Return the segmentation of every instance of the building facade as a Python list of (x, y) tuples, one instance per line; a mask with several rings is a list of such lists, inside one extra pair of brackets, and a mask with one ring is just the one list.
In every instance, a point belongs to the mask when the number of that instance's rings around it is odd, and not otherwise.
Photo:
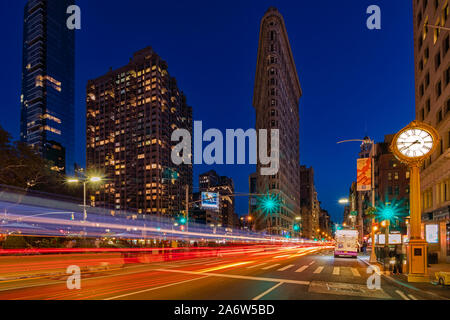
[(68, 7), (74, 4), (74, 0), (29, 0), (25, 6), (24, 13), (21, 108), (21, 119), (20, 134), (21, 140), (34, 148), (42, 157), (53, 162), (53, 169), (57, 171), (73, 173), (75, 160), (74, 153), (75, 138), (74, 133), (74, 111), (75, 53), (75, 36), (74, 31), (67, 28), (66, 23), (68, 16), (66, 12)]
[(219, 220), (222, 227), (227, 227), (232, 228), (237, 227), (238, 223), (238, 218), (235, 212), (234, 182), (231, 178), (224, 176), (219, 176), (215, 170), (211, 170), (207, 172), (199, 175), (199, 184), (201, 192), (209, 192), (216, 193), (220, 194), (220, 199)]
[(299, 102), (302, 92), (284, 21), (282, 15), (274, 8), (269, 8), (261, 22), (254, 92), (253, 105), (256, 111), (256, 130), (265, 129), (269, 131), (273, 129), (278, 129), (280, 134), (279, 149), (279, 172), (272, 176), (261, 175), (261, 164), (257, 165), (258, 178), (257, 183), (258, 193), (269, 193), (278, 194), (282, 201), (281, 209), (267, 217), (261, 217), (257, 226), (258, 230), (267, 230), (270, 234), (284, 235), (290, 233), (295, 222), (295, 218), (300, 212), (299, 141)]
[(314, 168), (308, 168), (303, 165), (300, 168), (300, 182), (301, 180), (300, 189), (301, 225), (301, 236), (308, 239), (314, 239), (319, 236), (320, 228), (319, 224), (320, 204), (317, 197), (317, 193), (314, 181)]
[(112, 213), (119, 211), (132, 211), (137, 213), (176, 216), (185, 211), (186, 186), (190, 187), (188, 194), (192, 194), (192, 165), (184, 164), (177, 166), (171, 160), (172, 147), (177, 143), (171, 141), (172, 132), (179, 128), (186, 129), (192, 134), (192, 108), (187, 105), (185, 95), (178, 87), (175, 79), (169, 75), (167, 63), (149, 47), (135, 53), (127, 65), (88, 82), (87, 90), (87, 171), (104, 175), (105, 183), (93, 196), (96, 206), (111, 208)]
[(332, 222), (329, 214), (327, 210), (323, 209), (321, 209), (319, 215), (319, 225), (320, 231), (322, 234), (322, 238), (328, 239), (327, 235), (328, 236), (330, 236), (332, 232)]
[(421, 171), (422, 210), (424, 223), (438, 225), (439, 233), (438, 243), (430, 245), (429, 251), (438, 253), (439, 261), (450, 261), (450, 142), (450, 34), (448, 30), (436, 28), (439, 26), (450, 28), (449, 15), (449, 2), (442, 0), (431, 1), (413, 0), (414, 44), (416, 100), (416, 119), (427, 123), (436, 128), (442, 139), (435, 153), (426, 160)]

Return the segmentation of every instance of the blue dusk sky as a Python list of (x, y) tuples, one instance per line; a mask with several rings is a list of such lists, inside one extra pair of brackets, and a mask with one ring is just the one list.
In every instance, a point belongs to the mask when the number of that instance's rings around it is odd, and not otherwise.
[[(283, 1), (251, 0), (206, 1), (100, 0), (78, 0), (82, 16), (82, 29), (76, 32), (76, 158), (79, 163), (85, 164), (85, 89), (87, 80), (103, 75), (111, 67), (116, 68), (126, 64), (135, 51), (150, 45), (168, 63), (170, 74), (176, 78), (194, 111), (194, 119), (203, 121), (203, 129), (216, 128), (222, 130), (240, 128), (254, 128), (255, 114), (252, 104), (260, 21), (269, 6), (276, 6), (284, 17), (303, 92), (300, 102), (300, 163), (314, 168), (316, 186), (322, 206), (330, 212), (334, 221), (342, 220), (343, 208), (337, 203), (338, 199), (348, 194), (348, 189), (356, 174), (356, 160), (359, 148), (359, 143), (336, 145), (338, 140), (360, 138), (368, 135), (380, 143), (385, 135), (396, 132), (414, 119), (414, 77), (412, 0)], [(0, 125), (10, 132), (15, 139), (19, 138), (23, 11), (25, 0), (0, 0), (0, 25), (2, 44), (0, 59), (2, 65), (0, 79), (1, 96), (0, 111)], [(194, 166), (194, 186), (198, 186), (198, 174), (211, 169), (234, 179), (236, 192), (248, 192), (248, 175), (256, 169), (253, 165)], [(376, 4), (381, 8), (382, 30), (367, 30), (367, 7)], [(239, 214), (247, 213), (247, 198), (237, 198), (236, 209)]]

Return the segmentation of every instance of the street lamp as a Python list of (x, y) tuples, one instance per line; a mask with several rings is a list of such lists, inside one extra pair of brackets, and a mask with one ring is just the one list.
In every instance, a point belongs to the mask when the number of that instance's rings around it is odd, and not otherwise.
[(341, 198), (343, 199), (339, 199), (338, 202), (340, 204), (348, 204), (349, 203), (349, 199), (347, 198)]
[(87, 183), (97, 183), (103, 180), (101, 179), (103, 178), (96, 176), (92, 176), (94, 177), (73, 178), (69, 178), (68, 177), (67, 182), (73, 184), (82, 182), (83, 184), (83, 218), (85, 222), (87, 220), (86, 199), (86, 187)]
[[(375, 149), (374, 151), (375, 144), (374, 140), (373, 140), (369, 138), (364, 138), (366, 139), (354, 139), (342, 141), (338, 142), (338, 144), (349, 142), (361, 142), (365, 144), (370, 144), (371, 146), (370, 156), (371, 160), (371, 204), (372, 208), (375, 208), (375, 192), (374, 187), (375, 189), (374, 178), (374, 164), (375, 166), (374, 159), (374, 155)], [(377, 261), (375, 253), (375, 240), (374, 242), (375, 235), (373, 229), (373, 227), (375, 223), (375, 217), (372, 217), (372, 230), (371, 235), (372, 245), (370, 258), (369, 262), (372, 263), (376, 263)], [(360, 225), (361, 238), (363, 229)], [(359, 221), (362, 221), (361, 217)]]

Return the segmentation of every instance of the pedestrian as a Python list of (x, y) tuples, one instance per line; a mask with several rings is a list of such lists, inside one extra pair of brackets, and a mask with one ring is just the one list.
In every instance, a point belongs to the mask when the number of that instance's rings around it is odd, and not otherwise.
[(397, 245), (395, 250), (395, 254), (396, 262), (394, 268), (394, 274), (398, 275), (401, 274), (402, 274), (403, 261), (403, 257), (402, 250), (401, 246)]

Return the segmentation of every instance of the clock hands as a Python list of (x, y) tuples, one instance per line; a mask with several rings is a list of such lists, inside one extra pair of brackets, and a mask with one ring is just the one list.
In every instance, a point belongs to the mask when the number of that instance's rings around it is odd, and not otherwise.
[(418, 141), (417, 139), (416, 141), (407, 146), (405, 146), (398, 151), (404, 151), (402, 150), (408, 149), (415, 144), (420, 143), (419, 139)]

